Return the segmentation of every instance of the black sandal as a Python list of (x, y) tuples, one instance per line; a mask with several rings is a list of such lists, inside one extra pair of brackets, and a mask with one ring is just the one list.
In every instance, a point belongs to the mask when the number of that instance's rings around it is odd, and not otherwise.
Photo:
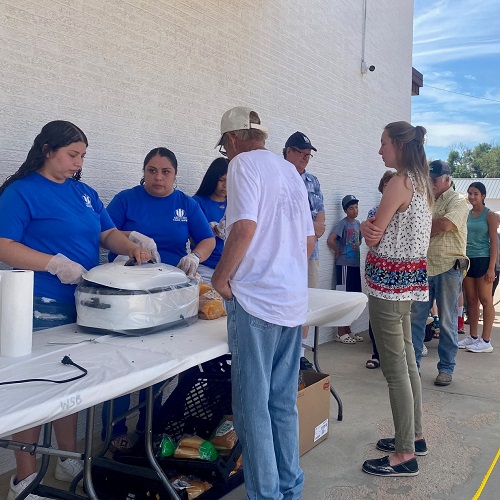
[(379, 367), (380, 365), (380, 363), (378, 359), (373, 358), (366, 361), (366, 368), (371, 369), (375, 369)]

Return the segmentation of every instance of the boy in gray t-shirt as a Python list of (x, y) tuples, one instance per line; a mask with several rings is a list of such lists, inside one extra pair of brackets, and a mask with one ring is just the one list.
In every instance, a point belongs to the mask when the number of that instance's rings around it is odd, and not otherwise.
[[(327, 245), (335, 252), (336, 276), (336, 281), (337, 289), (354, 292), (361, 292), (360, 261), (360, 247), (362, 238), (360, 230), (360, 223), (357, 219), (358, 213), (358, 199), (353, 195), (346, 195), (342, 200), (342, 207), (347, 216), (335, 224), (327, 241)], [(338, 327), (338, 335), (336, 340), (343, 343), (350, 344), (363, 341), (363, 337), (358, 335), (352, 335), (349, 326)]]

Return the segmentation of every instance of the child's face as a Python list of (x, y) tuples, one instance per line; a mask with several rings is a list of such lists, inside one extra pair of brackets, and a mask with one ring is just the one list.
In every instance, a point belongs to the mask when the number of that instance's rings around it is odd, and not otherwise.
[(358, 205), (356, 202), (355, 204), (351, 204), (345, 211), (346, 214), (348, 218), (354, 219), (357, 218), (358, 214)]

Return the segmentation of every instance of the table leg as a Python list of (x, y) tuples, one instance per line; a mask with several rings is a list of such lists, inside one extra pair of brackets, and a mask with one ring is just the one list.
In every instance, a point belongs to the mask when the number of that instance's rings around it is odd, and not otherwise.
[(171, 484), (155, 458), (152, 445), (152, 429), (153, 407), (153, 386), (149, 386), (146, 391), (146, 412), (145, 435), (145, 446), (148, 459), (151, 465), (155, 470), (165, 488), (174, 500), (181, 500), (181, 498)]
[(114, 424), (118, 422), (122, 417), (121, 415), (114, 419), (112, 418), (114, 414), (114, 399), (112, 399), (103, 404), (108, 404), (108, 416), (106, 428), (105, 439), (99, 452), (98, 453), (98, 457), (103, 457), (107, 451), (112, 440), (112, 433)]
[[(113, 438), (113, 428), (118, 422), (146, 406), (146, 401), (129, 408), (127, 411), (113, 418), (114, 412), (114, 399), (112, 399), (107, 402), (108, 406), (108, 420), (106, 428), (106, 437), (102, 447), (97, 456), (102, 457), (105, 455)], [(161, 397), (165, 388), (176, 376), (166, 379), (164, 382), (158, 389), (154, 395), (154, 399)]]
[[(27, 498), (31, 493), (35, 491), (44, 477), (47, 471), (49, 463), (50, 457), (51, 456), (43, 454), (42, 457), (41, 466), (33, 482), (26, 488), (18, 496), (15, 500), (23, 500)], [(44, 439), (43, 437), (43, 448), (50, 448), (51, 444), (52, 428), (52, 423), (48, 423), (43, 426)], [(35, 444), (35, 449), (31, 453), (36, 453), (37, 446)], [(20, 450), (28, 452), (21, 447)]]
[[(323, 373), (319, 365), (318, 358), (318, 353), (319, 331), (319, 326), (314, 326), (314, 341), (312, 350), (313, 352), (313, 360), (315, 368), (318, 373)], [(330, 391), (333, 396), (337, 402), (338, 406), (338, 420), (341, 421), (343, 420), (343, 405), (340, 397), (333, 388), (332, 382), (330, 379)]]
[[(0, 446), (10, 449), (18, 450), (33, 454), (41, 454), (42, 456), (40, 468), (34, 480), (27, 486), (15, 500), (25, 500), (31, 493), (43, 496), (65, 500), (84, 500), (85, 497), (77, 495), (73, 492), (69, 492), (41, 484), (42, 479), (45, 477), (51, 456), (82, 459), (82, 455), (76, 452), (69, 452), (62, 450), (51, 448), (52, 427), (52, 423), (50, 422), (43, 425), (43, 441), (41, 447), (36, 444), (30, 444), (13, 441), (0, 441)], [(97, 497), (90, 497), (94, 500), (98, 500)], [(75, 480), (75, 488), (78, 481), (79, 480)]]
[[(84, 468), (83, 472), (86, 495), (93, 500), (98, 500), (98, 497), (95, 491), (93, 484), (91, 472), (92, 464), (93, 433), (94, 432), (95, 405), (87, 409), (86, 433), (84, 457)], [(72, 484), (72, 487), (77, 484), (79, 478), (75, 478)]]

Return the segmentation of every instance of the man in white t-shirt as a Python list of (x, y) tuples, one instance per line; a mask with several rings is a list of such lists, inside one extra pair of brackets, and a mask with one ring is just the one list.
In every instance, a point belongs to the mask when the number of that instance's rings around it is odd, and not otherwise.
[(224, 299), (228, 317), (228, 342), (231, 353), (232, 401), (235, 429), (242, 446), (245, 480), (248, 498), (269, 498), (300, 499), (303, 485), (303, 473), (299, 466), (298, 419), (296, 404), (302, 326), (307, 316), (307, 293), (308, 259), (314, 248), (314, 232), (305, 185), (291, 163), (265, 149), (266, 129), (261, 125), (258, 114), (249, 108), (237, 107), (226, 111), (221, 121), (220, 151), (230, 159), (227, 176), (226, 242), (220, 261), (212, 277), (212, 284)]

